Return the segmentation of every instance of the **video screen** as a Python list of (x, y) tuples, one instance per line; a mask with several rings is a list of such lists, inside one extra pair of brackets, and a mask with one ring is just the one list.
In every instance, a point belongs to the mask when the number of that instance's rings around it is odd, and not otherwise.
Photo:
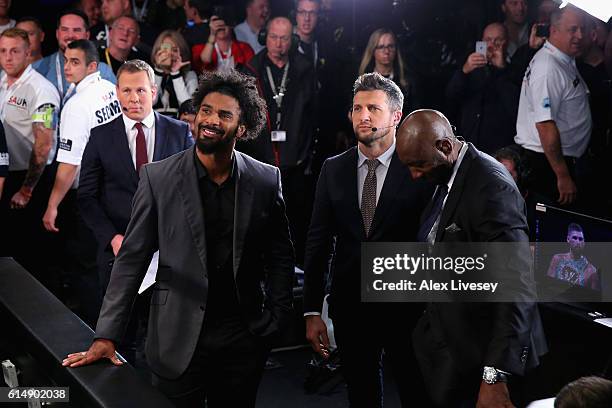
[(536, 205), (534, 269), (539, 288), (562, 294), (566, 298), (558, 300), (581, 301), (601, 301), (606, 293), (606, 283), (605, 278), (609, 272), (608, 267), (612, 253), (612, 246), (606, 243), (612, 243), (612, 222), (582, 214), (545, 205)]

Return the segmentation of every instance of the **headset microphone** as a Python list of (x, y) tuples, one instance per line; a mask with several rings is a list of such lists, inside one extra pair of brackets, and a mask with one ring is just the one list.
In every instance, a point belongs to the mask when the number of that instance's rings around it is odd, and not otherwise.
[(382, 129), (385, 129), (397, 126), (395, 125), (389, 125), (391, 126), (381, 127), (372, 127), (371, 130), (373, 132), (375, 132)]

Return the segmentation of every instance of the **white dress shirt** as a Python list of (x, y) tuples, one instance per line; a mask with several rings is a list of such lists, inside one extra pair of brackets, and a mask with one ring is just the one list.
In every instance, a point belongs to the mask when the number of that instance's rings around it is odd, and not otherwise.
[(451, 191), (453, 183), (459, 168), (463, 159), (468, 148), (468, 144), (463, 141), (463, 145), (460, 150), (458, 157), (454, 165), (452, 174), (447, 184), (448, 192), (443, 202), (442, 209), (432, 228), (427, 237), (427, 241), (431, 244), (435, 243), (435, 238), (437, 233), (438, 227), (443, 210), (448, 197)]
[[(143, 130), (145, 137), (148, 162), (152, 162), (155, 148), (155, 114), (153, 109), (148, 116), (141, 122), (143, 126)], [(135, 170), (136, 168), (136, 144), (137, 130), (135, 126), (138, 121), (135, 121), (123, 114), (123, 119), (128, 140), (128, 144)]]

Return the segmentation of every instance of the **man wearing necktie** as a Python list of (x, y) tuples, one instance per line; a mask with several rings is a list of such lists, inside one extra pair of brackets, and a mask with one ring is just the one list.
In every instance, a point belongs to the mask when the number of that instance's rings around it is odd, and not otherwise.
[(83, 154), (78, 192), (78, 204), (86, 223), (95, 235), (98, 245), (98, 265), (101, 285), (104, 292), (108, 282), (114, 260), (121, 246), (130, 216), (132, 200), (137, 188), (139, 177), (139, 171), (143, 164), (164, 159), (193, 145), (192, 136), (188, 124), (155, 113), (151, 107), (157, 91), (153, 71), (148, 64), (139, 60), (133, 60), (125, 63), (119, 70), (117, 74), (118, 81), (116, 93), (122, 109), (122, 115), (107, 123), (92, 129), (90, 138)]
[(432, 110), (420, 110), (411, 113), (402, 123), (397, 133), (397, 154), (414, 179), (425, 178), (436, 184), (436, 191), (423, 215), (423, 220), (418, 239), (432, 244), (471, 242), (477, 243), (504, 242), (524, 243), (511, 248), (520, 248), (511, 253), (511, 260), (506, 263), (502, 275), (516, 284), (515, 302), (485, 303), (453, 301), (441, 303), (429, 303), (414, 332), (414, 348), (429, 392), (437, 407), (506, 407), (521, 406), (519, 385), (525, 372), (538, 364), (539, 358), (546, 350), (539, 314), (535, 304), (534, 281), (531, 266), (525, 203), (512, 178), (503, 165), (455, 136), (448, 120), (440, 112)]
[[(411, 332), (422, 308), (420, 304), (369, 304), (360, 302), (360, 261), (361, 243), (374, 241), (387, 242), (416, 241), (420, 215), (432, 193), (427, 183), (416, 183), (400, 162), (395, 151), (395, 133), (402, 116), (403, 95), (397, 85), (377, 73), (368, 73), (359, 77), (355, 83), (351, 115), (358, 146), (325, 161), (317, 185), (313, 214), (306, 245), (305, 269), (304, 306), (307, 337), (315, 351), (327, 357), (329, 345), (327, 328), (320, 315), (322, 308), (327, 276), (331, 276), (331, 290), (328, 298), (329, 310), (348, 388), (348, 396), (351, 407), (382, 407), (383, 394), (381, 376), (383, 351), (395, 377), (402, 406), (428, 406), (419, 396), (423, 388), (411, 345)], [(329, 260), (333, 254), (333, 262), (329, 271)]]

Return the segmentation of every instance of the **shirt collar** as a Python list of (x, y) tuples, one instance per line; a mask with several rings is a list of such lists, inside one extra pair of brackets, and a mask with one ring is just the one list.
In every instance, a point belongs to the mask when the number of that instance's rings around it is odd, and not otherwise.
[(562, 62), (566, 64), (569, 64), (575, 59), (560, 50), (547, 40), (544, 44), (543, 48), (547, 50), (552, 56), (556, 58)]
[[(12, 86), (17, 86), (26, 81), (29, 77), (33, 70), (32, 66), (33, 65), (29, 64), (18, 79), (14, 82)], [(6, 72), (2, 71), (2, 75), (0, 79), (0, 88), (8, 87), (7, 86), (7, 77), (8, 79)]]
[(85, 77), (77, 84), (76, 88), (76, 92), (80, 92), (81, 91), (92, 83), (97, 82), (101, 79), (99, 71), (95, 71), (95, 72), (90, 74)]
[[(208, 171), (199, 159), (197, 155), (197, 146), (194, 149), (194, 158), (196, 169), (196, 173), (198, 180), (201, 180), (208, 177)], [(227, 180), (233, 179), (235, 172), (236, 166), (235, 151), (232, 155), (232, 165), (230, 175)]]
[[(140, 121), (145, 127), (150, 129), (154, 126), (155, 122), (155, 117), (154, 112), (155, 111), (151, 110), (150, 114), (141, 121)], [(123, 114), (123, 118), (125, 125), (127, 129), (133, 129), (133, 127), (139, 122), (129, 118), (127, 115)]]
[(468, 148), (468, 144), (466, 142), (462, 142), (462, 146), (459, 152), (458, 157), (454, 165), (452, 174), (447, 184), (448, 188), (449, 193), (451, 189), (455, 178), (462, 161)]
[[(393, 154), (395, 151), (396, 141), (394, 136), (392, 145), (384, 152), (377, 158), (379, 160), (380, 164), (388, 168), (390, 164)], [(362, 153), (358, 145), (357, 149), (358, 153), (358, 161), (357, 166), (358, 168), (362, 166), (368, 158)]]

